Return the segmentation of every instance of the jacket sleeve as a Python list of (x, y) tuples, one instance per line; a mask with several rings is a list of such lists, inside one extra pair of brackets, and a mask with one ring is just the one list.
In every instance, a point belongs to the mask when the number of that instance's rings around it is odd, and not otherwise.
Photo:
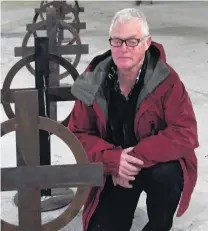
[(95, 113), (92, 106), (87, 106), (79, 100), (77, 100), (71, 113), (68, 125), (68, 129), (75, 134), (83, 146), (90, 162), (94, 163), (97, 162), (103, 162), (104, 174), (117, 175), (119, 170), (120, 156), (122, 151), (122, 147), (117, 147), (107, 142), (103, 139), (98, 136), (97, 128), (96, 124), (97, 120)]
[(187, 92), (182, 82), (181, 82), (179, 78), (176, 81), (164, 96), (164, 113), (167, 126), (165, 130), (159, 131), (157, 135), (151, 136), (146, 138), (142, 140), (138, 143), (130, 154), (134, 156), (139, 158), (144, 161), (144, 167), (148, 167), (157, 163), (162, 162), (166, 162), (179, 159), (189, 155), (189, 153), (193, 152), (196, 147), (198, 147), (197, 124), (191, 101)]

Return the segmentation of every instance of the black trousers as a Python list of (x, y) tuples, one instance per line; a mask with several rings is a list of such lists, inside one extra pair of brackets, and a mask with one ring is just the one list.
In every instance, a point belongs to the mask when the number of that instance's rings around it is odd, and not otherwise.
[(87, 231), (129, 231), (131, 228), (134, 215), (140, 195), (143, 190), (146, 192), (147, 196), (146, 204), (149, 221), (143, 229), (143, 231), (168, 231), (171, 229), (173, 221), (173, 217), (178, 205), (183, 187), (183, 174), (179, 161), (173, 161), (166, 163), (161, 163), (149, 168), (141, 170), (134, 181), (130, 182), (133, 184), (133, 188), (129, 189), (118, 186), (113, 186), (112, 177), (108, 175), (105, 186), (100, 196), (99, 203), (90, 221), (89, 226)]

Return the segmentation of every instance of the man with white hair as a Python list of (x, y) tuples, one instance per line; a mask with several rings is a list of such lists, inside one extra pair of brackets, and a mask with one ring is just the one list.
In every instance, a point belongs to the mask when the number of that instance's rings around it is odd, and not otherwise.
[(68, 127), (76, 136), (84, 148), (91, 163), (102, 162), (104, 170), (104, 184), (100, 187), (93, 187), (90, 191), (84, 207), (83, 216), (83, 223), (84, 231), (130, 231), (134, 215), (141, 192), (145, 192), (147, 196), (146, 202), (149, 221), (142, 231), (169, 231), (173, 223), (173, 217), (178, 207), (177, 216), (181, 216), (187, 209), (197, 178), (197, 161), (194, 150), (198, 147), (197, 125), (191, 102), (187, 92), (177, 73), (167, 64), (163, 46), (152, 41), (147, 22), (144, 15), (136, 9), (125, 9), (116, 13), (112, 21), (109, 32), (109, 41), (111, 49), (104, 53), (94, 58), (84, 73), (74, 83), (71, 92), (77, 99), (71, 114)]

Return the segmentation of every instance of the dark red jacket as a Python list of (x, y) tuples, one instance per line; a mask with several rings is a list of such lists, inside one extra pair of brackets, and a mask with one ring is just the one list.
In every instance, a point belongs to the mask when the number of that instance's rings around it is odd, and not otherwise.
[[(184, 187), (177, 214), (177, 216), (181, 216), (188, 208), (190, 199), (197, 180), (197, 161), (194, 150), (198, 146), (197, 127), (196, 120), (190, 99), (186, 90), (178, 75), (166, 62), (164, 50), (160, 44), (152, 43), (148, 51), (148, 64), (144, 82), (144, 87), (139, 96), (137, 103), (137, 110), (134, 123), (134, 127), (136, 136), (140, 141), (130, 154), (144, 161), (144, 167), (147, 168), (161, 162), (166, 162), (174, 160), (179, 160), (183, 169), (184, 179)], [(87, 71), (80, 76), (75, 82), (72, 88), (72, 93), (77, 99), (69, 120), (68, 128), (75, 134), (82, 144), (88, 156), (90, 162), (102, 162), (104, 167), (104, 184), (107, 174), (118, 175), (120, 156), (122, 151), (122, 147), (117, 147), (105, 141), (107, 136), (106, 132), (107, 110), (107, 103), (103, 93), (103, 89), (101, 85), (106, 76), (106, 72), (111, 55), (110, 50), (104, 54), (93, 59)], [(96, 187), (92, 188), (84, 207), (83, 216), (83, 222), (84, 230), (86, 230), (90, 219), (99, 201), (99, 196), (105, 184), (100, 187)], [(151, 125), (154, 122), (156, 133), (152, 134)]]

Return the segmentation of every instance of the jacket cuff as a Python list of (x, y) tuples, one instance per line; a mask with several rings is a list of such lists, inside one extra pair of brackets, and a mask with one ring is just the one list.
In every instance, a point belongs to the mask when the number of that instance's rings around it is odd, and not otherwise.
[(120, 160), (121, 154), (123, 150), (121, 147), (111, 150), (108, 150), (104, 151), (104, 157), (103, 161), (104, 167), (104, 171), (106, 174), (110, 174), (116, 176), (117, 176), (119, 172)]

